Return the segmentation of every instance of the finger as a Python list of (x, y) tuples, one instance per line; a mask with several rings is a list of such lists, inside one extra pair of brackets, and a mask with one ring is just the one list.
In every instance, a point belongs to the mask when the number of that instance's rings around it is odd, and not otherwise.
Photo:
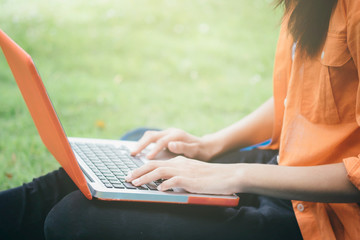
[(173, 167), (161, 167), (154, 169), (154, 170), (147, 173), (138, 178), (134, 179), (132, 182), (133, 185), (138, 186), (149, 183), (150, 182), (155, 181), (159, 179), (167, 179), (172, 177), (178, 174), (178, 169), (177, 169)]
[(147, 173), (154, 170), (155, 169), (161, 166), (163, 161), (151, 161), (136, 169), (128, 173), (128, 174), (125, 178), (126, 181), (130, 182), (137, 178), (138, 178)]
[(166, 148), (169, 142), (175, 138), (177, 138), (177, 136), (171, 135), (166, 135), (157, 141), (156, 144), (149, 154), (147, 156), (148, 159), (152, 159), (161, 151), (165, 148)]
[(170, 151), (176, 154), (183, 154), (188, 157), (192, 158), (197, 155), (196, 154), (198, 151), (198, 143), (187, 143), (179, 141), (169, 142), (167, 148), (168, 146), (169, 151)]
[(190, 192), (191, 190), (191, 181), (189, 178), (180, 176), (175, 176), (173, 177), (168, 179), (158, 186), (158, 190), (161, 191), (166, 191), (172, 188), (182, 188)]
[(127, 176), (125, 178), (126, 181), (130, 182), (137, 178), (141, 177), (143, 175), (156, 169), (156, 168), (165, 167), (170, 167), (177, 168), (179, 163), (183, 158), (184, 157), (175, 157), (175, 158), (164, 161), (165, 160), (155, 160), (147, 162), (147, 163), (140, 167), (134, 170), (129, 172)]
[(164, 131), (147, 131), (143, 136), (137, 143), (136, 148), (131, 151), (131, 155), (134, 156), (141, 152), (141, 151), (147, 147), (150, 143), (155, 142), (165, 134)]

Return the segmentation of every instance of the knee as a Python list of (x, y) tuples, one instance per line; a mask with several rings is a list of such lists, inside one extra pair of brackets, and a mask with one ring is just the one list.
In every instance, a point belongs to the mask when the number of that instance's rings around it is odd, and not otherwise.
[(82, 195), (80, 191), (75, 191), (63, 198), (60, 202), (56, 204), (46, 217), (44, 225), (44, 229), (45, 239), (57, 240), (58, 239), (64, 240), (71, 239), (90, 239), (83, 235), (84, 231), (82, 221), (86, 206), (88, 200)]

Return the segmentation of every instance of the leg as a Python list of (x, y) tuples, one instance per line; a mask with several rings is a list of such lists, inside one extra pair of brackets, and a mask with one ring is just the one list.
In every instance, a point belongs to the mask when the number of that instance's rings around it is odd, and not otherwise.
[(241, 151), (237, 149), (226, 153), (215, 158), (211, 160), (211, 162), (218, 163), (250, 163), (269, 164), (267, 163), (273, 164), (277, 164), (276, 161), (276, 157), (278, 154), (278, 150), (264, 150), (256, 148), (248, 151)]
[(137, 128), (126, 133), (119, 139), (121, 140), (134, 141), (138, 141), (144, 134), (147, 131), (160, 131), (160, 129), (156, 128), (150, 128), (140, 127), (142, 128)]
[(75, 185), (62, 168), (36, 179), (31, 182), (19, 187), (0, 192), (0, 238), (9, 240), (12, 239), (44, 239), (43, 228), (44, 222), (47, 215), (51, 208), (67, 194), (77, 189)]
[[(292, 209), (291, 202), (272, 198), (247, 194), (242, 194), (239, 207), (229, 208), (209, 206), (184, 205), (128, 202), (108, 202), (96, 200), (88, 201), (78, 190), (67, 196), (54, 207), (47, 216), (45, 223), (45, 233), (46, 239), (104, 239), (236, 239), (301, 239), (301, 235)], [(268, 155), (275, 156), (276, 152), (257, 150), (252, 153), (232, 153), (232, 156), (239, 155), (232, 160), (237, 159), (241, 162), (250, 157), (257, 161), (269, 162)]]
[(162, 204), (150, 203), (120, 202), (108, 202), (95, 200), (91, 201), (87, 200), (78, 190), (67, 196), (52, 209), (45, 222), (45, 238), (54, 240), (81, 239), (154, 239), (158, 240), (165, 239), (280, 239), (302, 239), (291, 206), (275, 199), (260, 197), (256, 206), (243, 206), (238, 209), (206, 206)]

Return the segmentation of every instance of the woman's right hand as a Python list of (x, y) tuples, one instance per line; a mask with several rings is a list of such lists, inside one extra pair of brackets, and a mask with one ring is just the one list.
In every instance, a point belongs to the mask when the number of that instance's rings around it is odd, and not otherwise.
[(171, 152), (177, 154), (181, 154), (189, 158), (201, 160), (206, 161), (210, 160), (213, 156), (211, 149), (207, 143), (206, 139), (194, 136), (179, 129), (172, 128), (161, 131), (147, 131), (143, 136), (138, 142), (136, 148), (130, 153), (134, 156), (139, 153), (144, 149), (151, 143), (155, 143), (154, 148), (145, 156), (149, 159), (154, 159), (157, 154), (165, 148), (166, 148)]

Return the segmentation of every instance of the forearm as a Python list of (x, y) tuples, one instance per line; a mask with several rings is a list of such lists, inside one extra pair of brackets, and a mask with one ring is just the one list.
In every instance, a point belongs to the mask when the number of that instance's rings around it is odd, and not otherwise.
[(245, 192), (259, 194), (286, 199), (307, 201), (320, 202), (360, 202), (360, 191), (348, 180), (346, 171), (343, 163), (326, 165), (305, 167), (294, 167), (270, 165), (252, 164), (238, 164), (238, 192)]
[(268, 139), (271, 138), (272, 134), (274, 113), (274, 108), (273, 97), (266, 101), (266, 102), (253, 112), (239, 121), (215, 133), (204, 136), (203, 138), (214, 152), (213, 155), (217, 155), (235, 148), (243, 147), (259, 143)]

